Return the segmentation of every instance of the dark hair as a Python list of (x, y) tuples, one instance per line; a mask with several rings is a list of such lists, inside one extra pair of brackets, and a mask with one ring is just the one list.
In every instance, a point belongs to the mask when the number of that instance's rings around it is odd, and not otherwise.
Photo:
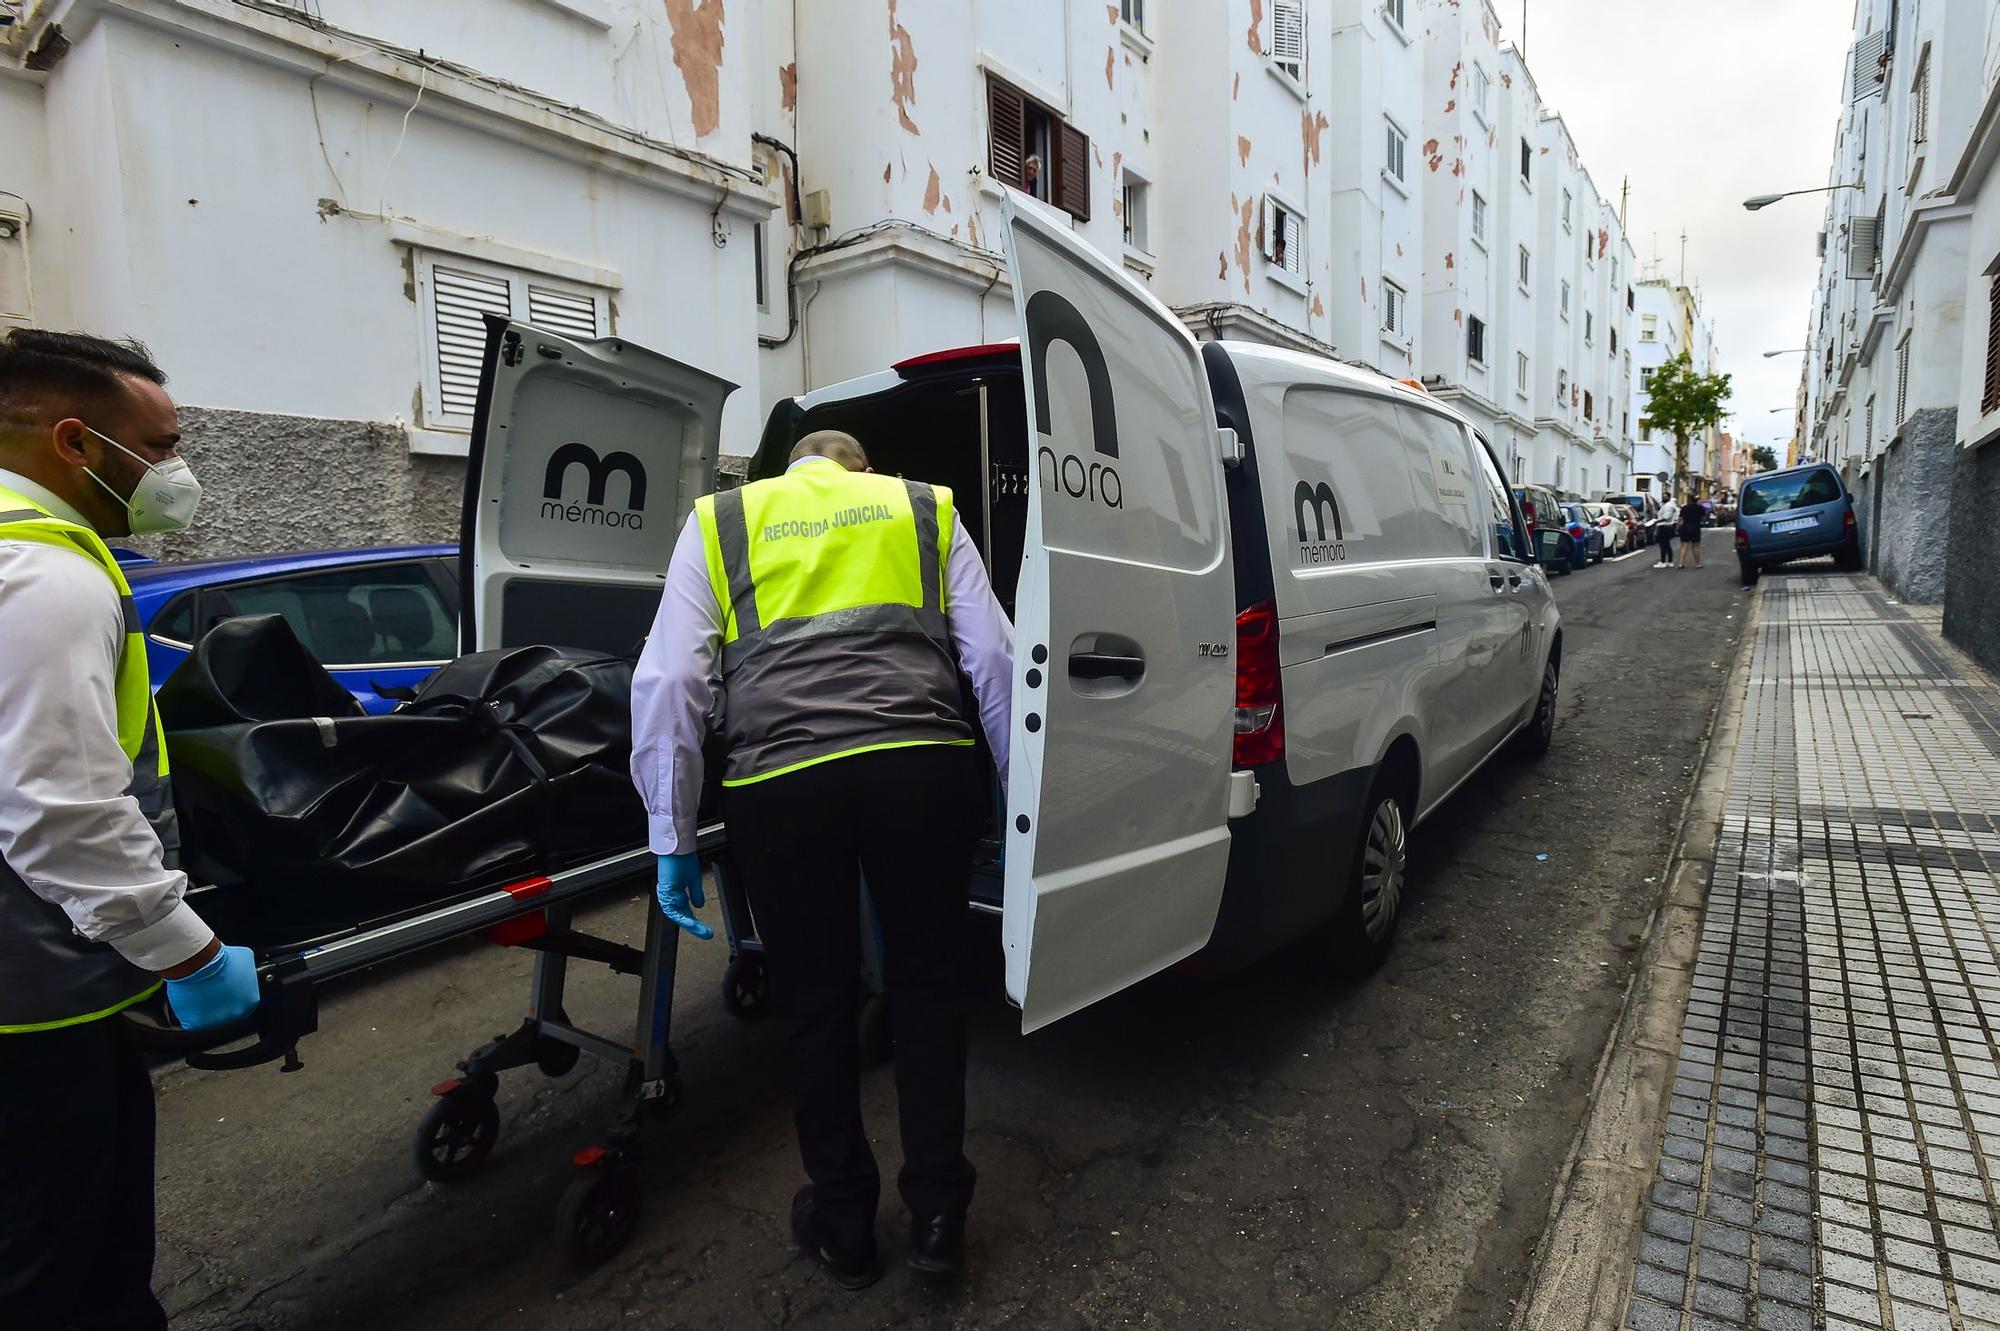
[(122, 391), (121, 377), (130, 376), (164, 386), (167, 375), (152, 362), (150, 351), (136, 339), (113, 340), (76, 332), (67, 333), (19, 327), (0, 340), (0, 417), (19, 418), (47, 405), (85, 408), (101, 404)]

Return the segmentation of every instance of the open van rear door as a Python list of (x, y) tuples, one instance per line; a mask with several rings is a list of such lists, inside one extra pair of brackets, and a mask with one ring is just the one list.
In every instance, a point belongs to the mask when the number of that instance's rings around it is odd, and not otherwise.
[(1218, 429), (1196, 343), (1169, 310), (1035, 205), (1008, 194), (1004, 238), (1020, 325), (1032, 460), (1026, 549), (1018, 592), (1003, 925), (1008, 990), (1030, 1031), (1085, 1007), (1197, 951), (1207, 943), (1217, 914), (1229, 850), (1228, 807), (1233, 744), (1235, 600)]
[(461, 641), (464, 651), (533, 644), (577, 647), (635, 655), (652, 622), (675, 540), (695, 499), (713, 487), (723, 404), (736, 385), (614, 337), (582, 341), (489, 314), (486, 353), (476, 407), (461, 528)]

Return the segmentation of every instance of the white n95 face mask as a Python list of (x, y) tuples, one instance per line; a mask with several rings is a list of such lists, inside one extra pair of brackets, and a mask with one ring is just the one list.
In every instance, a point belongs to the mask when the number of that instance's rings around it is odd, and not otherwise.
[(154, 463), (94, 428), (84, 426), (94, 436), (148, 466), (130, 496), (122, 496), (93, 471), (85, 467), (85, 473), (128, 509), (131, 534), (142, 535), (180, 531), (189, 525), (202, 497), (203, 491), (184, 458), (176, 457)]

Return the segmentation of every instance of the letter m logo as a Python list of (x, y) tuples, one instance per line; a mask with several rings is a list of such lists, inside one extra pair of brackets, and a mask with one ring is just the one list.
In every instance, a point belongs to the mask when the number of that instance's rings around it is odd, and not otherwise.
[(609, 477), (615, 472), (625, 475), (628, 484), (627, 509), (635, 512), (644, 508), (646, 488), (645, 470), (636, 457), (624, 451), (616, 451), (600, 457), (596, 451), (581, 442), (569, 442), (556, 449), (548, 461), (543, 495), (550, 500), (561, 500), (565, 481), (572, 466), (582, 465), (586, 476), (586, 504), (604, 506)]
[(1316, 486), (1302, 480), (1297, 486), (1295, 493), (1299, 542), (1308, 542), (1307, 527), (1309, 509), (1315, 520), (1316, 537), (1309, 538), (1323, 544), (1328, 538), (1328, 517), (1331, 516), (1333, 540), (1338, 541), (1344, 540), (1340, 512), (1336, 496), (1330, 485), (1322, 481)]

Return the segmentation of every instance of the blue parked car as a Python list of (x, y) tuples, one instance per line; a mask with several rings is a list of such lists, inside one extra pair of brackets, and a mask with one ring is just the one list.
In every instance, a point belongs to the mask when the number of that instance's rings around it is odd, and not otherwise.
[(1561, 503), (1563, 529), (1572, 537), (1571, 568), (1579, 570), (1589, 563), (1601, 563), (1606, 555), (1606, 534), (1585, 511), (1581, 503)]
[(414, 688), (458, 654), (458, 548), (451, 544), (222, 558), (165, 563), (119, 554), (146, 633), (149, 670), (156, 687), (184, 660), (201, 634), (218, 622), (238, 615), (276, 613), (284, 616), (304, 646), (372, 713), (392, 711), (396, 700), (377, 691)]
[(1792, 560), (1833, 554), (1839, 568), (1851, 572), (1863, 566), (1852, 500), (1832, 465), (1813, 463), (1758, 475), (1744, 483), (1740, 494), (1736, 526), (1736, 544), (1743, 584), (1753, 584), (1762, 568)]

